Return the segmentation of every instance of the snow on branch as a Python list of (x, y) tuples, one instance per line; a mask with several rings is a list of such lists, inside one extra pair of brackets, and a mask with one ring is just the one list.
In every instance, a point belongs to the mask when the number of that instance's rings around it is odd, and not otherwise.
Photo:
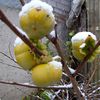
[(38, 88), (51, 89), (67, 89), (72, 88), (72, 84), (61, 85), (55, 86), (41, 87), (28, 83), (20, 83), (9, 81), (0, 80), (0, 83), (4, 84), (13, 85), (26, 87), (31, 88)]

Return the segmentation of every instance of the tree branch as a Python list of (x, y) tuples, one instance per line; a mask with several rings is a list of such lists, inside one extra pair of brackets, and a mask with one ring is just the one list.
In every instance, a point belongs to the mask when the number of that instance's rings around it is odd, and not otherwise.
[(13, 62), (17, 63), (14, 59), (4, 53), (0, 51), (0, 55), (1, 54), (13, 61)]
[(67, 89), (72, 88), (72, 85), (71, 84), (65, 85), (52, 86), (44, 87), (40, 87), (32, 84), (26, 83), (19, 83), (10, 81), (6, 81), (0, 80), (0, 83), (3, 84), (15, 85), (20, 86), (31, 88), (38, 88), (51, 89)]
[[(79, 89), (78, 90), (78, 85), (75, 79), (72, 75), (69, 69), (68, 68), (65, 57), (64, 56), (64, 55), (60, 46), (58, 37), (54, 37), (50, 35), (47, 36), (47, 37), (54, 45), (55, 46), (58, 53), (62, 60), (62, 62), (64, 70), (70, 79), (71, 83), (72, 81), (73, 88), (77, 95), (79, 100), (84, 100), (84, 98), (81, 93)], [(55, 31), (56, 32), (57, 32), (56, 28), (57, 29), (55, 26)], [(56, 34), (58, 33), (56, 33), (54, 33)]]
[(100, 45), (100, 40), (99, 40), (93, 50), (91, 50), (88, 54), (78, 66), (74, 74), (72, 75), (75, 76), (76, 76), (83, 67), (84, 65), (88, 60), (93, 53)]
[(30, 40), (17, 29), (8, 19), (5, 15), (1, 9), (0, 11), (0, 18), (12, 31), (19, 37), (31, 48), (32, 52), (34, 52), (38, 55), (40, 55), (38, 56), (44, 55), (41, 51), (36, 48)]

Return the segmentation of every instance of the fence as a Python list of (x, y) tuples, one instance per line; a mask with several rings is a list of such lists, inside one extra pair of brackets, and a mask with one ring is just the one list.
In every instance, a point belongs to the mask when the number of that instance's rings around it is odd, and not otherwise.
[[(94, 33), (95, 35), (96, 33), (97, 38), (100, 39), (100, 0), (87, 0), (87, 7), (88, 21), (88, 30)], [(95, 58), (95, 61), (91, 64), (91, 66), (90, 63), (88, 67), (92, 66), (91, 67), (94, 69), (90, 71), (93, 73), (96, 69), (95, 75), (94, 73), (93, 81), (95, 81), (100, 80), (100, 56), (98, 56), (96, 60)]]

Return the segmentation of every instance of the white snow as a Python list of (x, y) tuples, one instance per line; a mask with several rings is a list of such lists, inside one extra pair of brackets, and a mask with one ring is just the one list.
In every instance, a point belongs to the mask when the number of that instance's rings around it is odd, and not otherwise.
[(16, 26), (17, 30), (28, 38), (27, 34), (21, 29), (20, 28)]
[[(67, 68), (70, 70), (71, 74), (75, 74), (73, 73), (77, 70), (75, 70), (70, 67)], [(63, 76), (64, 75), (68, 77), (68, 75), (67, 74), (63, 72)]]
[(30, 85), (30, 83), (24, 83), (24, 85)]
[(14, 47), (17, 47), (15, 46), (23, 43), (23, 41), (18, 37), (17, 37), (14, 43)]
[(57, 68), (61, 68), (62, 70), (62, 63), (57, 61), (52, 61), (48, 63), (48, 64), (52, 65)]
[(55, 56), (51, 59), (56, 60), (58, 59), (61, 60), (61, 57), (57, 55)]
[(95, 35), (93, 33), (84, 31), (83, 32), (79, 32), (72, 37), (72, 40), (71, 38), (72, 43), (76, 41), (82, 40), (83, 41), (87, 40), (85, 39), (90, 35), (96, 42), (97, 39)]
[(72, 75), (73, 73), (74, 75), (75, 70), (70, 67), (68, 67)]
[(55, 31), (54, 30), (49, 34), (53, 37), (55, 37)]
[(80, 45), (80, 48), (84, 48), (86, 45), (86, 43), (82, 43), (84, 44)]
[(45, 2), (38, 0), (33, 0), (23, 6), (22, 9), (23, 10), (19, 13), (19, 17), (20, 16), (27, 13), (31, 8), (38, 8), (43, 9), (49, 14), (54, 17), (53, 12), (52, 14), (53, 10), (52, 6), (48, 4)]
[(89, 94), (89, 96), (94, 94), (96, 92), (100, 90), (100, 88), (99, 86), (96, 90), (92, 91), (93, 92)]
[[(73, 87), (72, 83), (68, 84), (62, 85), (68, 89)], [(59, 85), (59, 87), (60, 87), (60, 86)]]

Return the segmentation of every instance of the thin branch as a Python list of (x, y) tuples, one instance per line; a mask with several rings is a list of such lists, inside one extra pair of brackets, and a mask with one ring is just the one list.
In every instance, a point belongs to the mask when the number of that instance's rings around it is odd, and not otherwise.
[(19, 37), (31, 48), (32, 52), (34, 52), (38, 55), (40, 55), (38, 56), (44, 55), (41, 51), (36, 48), (30, 40), (17, 29), (8, 19), (5, 15), (1, 9), (0, 11), (0, 19), (7, 25), (8, 25), (9, 28)]
[(7, 63), (1, 62), (0, 61), (1, 64), (9, 66), (15, 68), (24, 70), (20, 67), (18, 67)]
[(25, 4), (25, 0), (20, 0), (21, 5), (24, 6)]
[(17, 63), (15, 60), (4, 53), (2, 52), (0, 52), (0, 54), (1, 54), (13, 61), (13, 62)]
[(59, 90), (56, 92), (52, 90), (51, 91), (54, 95), (52, 99), (53, 100), (57, 97), (59, 100), (63, 100), (62, 99), (59, 95), (59, 92), (60, 94), (61, 90)]
[(100, 45), (100, 40), (99, 40), (93, 50), (91, 50), (88, 54), (78, 66), (74, 74), (72, 75), (75, 76), (76, 76), (83, 67), (90, 57), (93, 53)]
[(93, 86), (97, 84), (100, 84), (100, 80), (96, 81), (98, 82), (92, 83), (90, 84)]
[(95, 94), (98, 90), (99, 92), (100, 88), (99, 86), (98, 88), (92, 91), (93, 92), (89, 94), (89, 96)]
[(54, 28), (55, 30), (55, 38), (57, 39), (58, 38), (57, 33), (57, 25), (56, 23)]
[(8, 51), (11, 58), (14, 59), (14, 58), (11, 52), (11, 42), (10, 40), (8, 47)]
[(29, 88), (38, 88), (51, 89), (68, 89), (72, 87), (70, 85), (72, 84), (64, 85), (52, 86), (44, 87), (40, 87), (32, 84), (26, 83), (19, 83), (10, 81), (6, 81), (0, 80), (0, 83), (3, 84), (13, 85), (26, 87)]
[(93, 78), (93, 77), (95, 74), (97, 70), (97, 69), (96, 67), (93, 71), (91, 76), (88, 81), (87, 86), (88, 86)]
[[(73, 88), (77, 95), (79, 99), (80, 100), (84, 100), (84, 98), (81, 94), (80, 90), (78, 89), (78, 85), (75, 79), (72, 75), (69, 69), (68, 68), (66, 61), (66, 60), (63, 53), (59, 43), (59, 39), (55, 37), (53, 37), (50, 35), (48, 35), (47, 38), (54, 44), (59, 55), (61, 57), (64, 70), (70, 79), (71, 83), (72, 81)], [(56, 32), (58, 31), (54, 31)], [(54, 33), (56, 34), (58, 33)]]

